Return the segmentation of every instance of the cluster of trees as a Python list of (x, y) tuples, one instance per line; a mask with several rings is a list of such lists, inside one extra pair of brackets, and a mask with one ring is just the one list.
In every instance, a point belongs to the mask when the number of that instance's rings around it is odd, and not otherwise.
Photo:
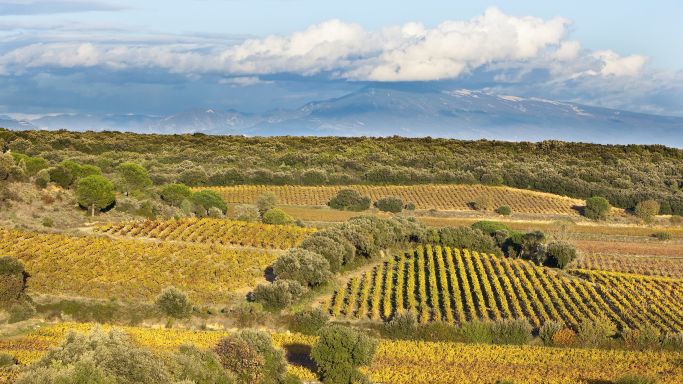
[(552, 141), (533, 143), (522, 142), (470, 141), (425, 138), (417, 139), (396, 137), (384, 138), (291, 137), (251, 138), (236, 136), (174, 135), (141, 135), (111, 132), (93, 133), (27, 131), (17, 132), (0, 130), (0, 148), (34, 156), (41, 156), (53, 165), (69, 158), (83, 164), (97, 165), (107, 174), (123, 160), (144, 165), (157, 185), (179, 182), (192, 186), (249, 184), (344, 185), (360, 183), (379, 184), (466, 183), (498, 184), (559, 194), (585, 199), (594, 196), (604, 196), (613, 206), (633, 209), (638, 202), (652, 199), (660, 203), (660, 214), (683, 214), (683, 150), (654, 145), (613, 146)]
[(564, 241), (549, 241), (543, 232), (538, 230), (525, 233), (515, 231), (511, 229), (506, 225), (502, 223), (493, 221), (480, 221), (472, 224), (472, 228), (490, 236), (497, 248), (501, 250), (508, 257), (520, 258), (529, 260), (539, 265), (544, 265), (559, 268), (564, 268), (577, 257), (577, 252), (574, 246)]
[[(341, 189), (327, 204), (333, 209), (359, 212), (369, 209), (371, 204), (371, 199), (362, 195), (357, 191), (352, 189)], [(411, 202), (406, 203), (400, 198), (391, 196), (387, 196), (380, 199), (373, 203), (375, 207), (384, 212), (399, 213), (405, 209), (408, 210), (415, 210), (415, 204)]]
[[(584, 216), (594, 220), (605, 220), (610, 216), (611, 208), (610, 202), (603, 197), (598, 196), (594, 196), (587, 199), (585, 205), (583, 212)], [(654, 219), (656, 215), (662, 211), (662, 206), (657, 200), (648, 199), (636, 203), (634, 207), (630, 210), (632, 214), (647, 223), (651, 223)]]

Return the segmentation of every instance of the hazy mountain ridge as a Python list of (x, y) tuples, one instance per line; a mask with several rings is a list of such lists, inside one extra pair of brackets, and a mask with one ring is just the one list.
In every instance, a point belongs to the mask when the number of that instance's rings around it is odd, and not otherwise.
[(13, 129), (119, 130), (146, 133), (184, 133), (201, 132), (209, 134), (382, 136), (392, 135), (445, 137), (466, 139), (539, 140), (553, 139), (618, 144), (635, 143), (683, 146), (683, 118), (645, 114), (535, 98), (525, 98), (463, 89), (447, 90), (401, 86), (370, 86), (338, 98), (313, 102), (294, 110), (279, 110), (261, 114), (250, 114), (233, 110), (195, 109), (168, 116), (126, 115), (79, 115), (67, 114), (20, 121), (0, 116), (0, 126)]

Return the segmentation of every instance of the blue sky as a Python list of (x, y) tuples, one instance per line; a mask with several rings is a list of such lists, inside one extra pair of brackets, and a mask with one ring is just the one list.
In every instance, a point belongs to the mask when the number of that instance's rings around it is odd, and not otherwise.
[(339, 96), (372, 82), (428, 82), (450, 87), (481, 88), (500, 93), (549, 98), (660, 114), (683, 115), (683, 22), (683, 1), (657, 0), (646, 2), (601, 0), (597, 1), (394, 1), (226, 0), (144, 1), (0, 0), (0, 103), (0, 113), (37, 114), (65, 112), (165, 114), (196, 107), (233, 108), (253, 112), (276, 108), (293, 108), (311, 100)]

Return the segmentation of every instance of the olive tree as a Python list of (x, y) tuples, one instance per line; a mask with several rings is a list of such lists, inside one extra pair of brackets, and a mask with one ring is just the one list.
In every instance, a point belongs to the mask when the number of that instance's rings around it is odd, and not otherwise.
[(311, 350), (311, 356), (316, 364), (323, 383), (338, 384), (349, 384), (367, 379), (359, 372), (358, 368), (371, 362), (377, 347), (377, 342), (363, 333), (352, 328), (340, 325), (331, 325), (320, 330), (318, 340)]

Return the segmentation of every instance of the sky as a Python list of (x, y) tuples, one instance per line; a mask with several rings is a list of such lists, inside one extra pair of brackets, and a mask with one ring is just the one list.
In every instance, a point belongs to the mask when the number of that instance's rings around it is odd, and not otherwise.
[(372, 83), (427, 83), (449, 88), (475, 88), (503, 94), (551, 99), (658, 114), (683, 116), (683, 22), (683, 2), (671, 0), (631, 1), (546, 1), (536, 0), (496, 1), (401, 1), (221, 0), (151, 1), (0, 0), (0, 113), (30, 116), (57, 113), (101, 113), (170, 114), (188, 109), (209, 107), (254, 112), (298, 107), (307, 102), (341, 96)]

